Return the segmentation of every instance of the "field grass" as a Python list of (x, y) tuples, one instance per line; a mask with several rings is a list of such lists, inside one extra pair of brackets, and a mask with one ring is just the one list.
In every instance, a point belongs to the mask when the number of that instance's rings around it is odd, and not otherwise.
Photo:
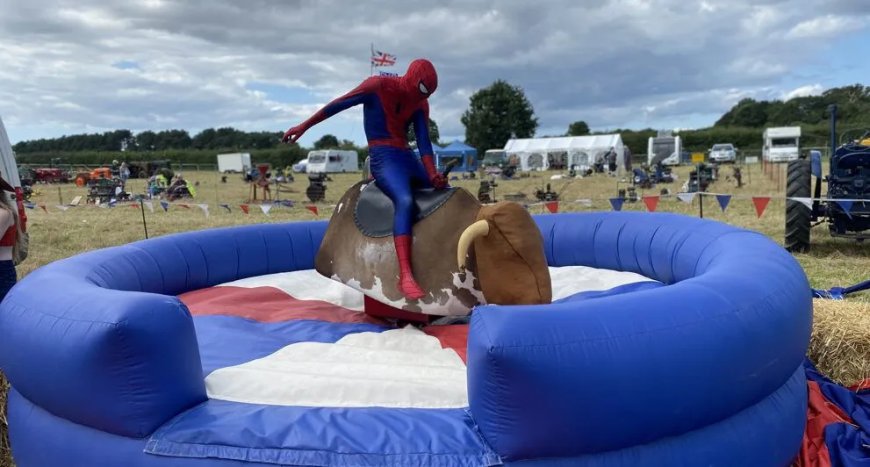
[[(18, 267), (19, 277), (23, 277), (38, 267), (85, 251), (127, 243), (145, 238), (141, 210), (120, 204), (113, 208), (99, 208), (92, 205), (83, 206), (87, 190), (73, 185), (38, 185), (32, 199), (39, 207), (28, 211), (31, 244), (29, 258)], [(186, 209), (174, 204), (166, 212), (155, 203), (153, 212), (145, 210), (148, 234), (153, 237), (184, 231), (243, 224), (268, 223), (327, 218), (336, 202), (348, 187), (360, 179), (360, 174), (336, 174), (328, 185), (325, 202), (318, 203), (319, 216), (303, 208), (308, 203), (304, 193), (309, 180), (304, 176), (298, 176), (295, 182), (286, 186), (295, 192), (274, 194), (297, 203), (291, 208), (277, 205), (266, 215), (256, 205), (250, 205), (250, 214), (244, 215), (238, 206), (249, 201), (249, 187), (238, 175), (230, 175), (224, 184), (216, 172), (185, 172), (185, 178), (199, 183), (196, 199)], [(720, 168), (720, 179), (706, 191), (735, 195), (724, 214), (713, 197), (704, 197), (704, 217), (759, 231), (782, 245), (784, 229), (784, 172), (764, 174), (760, 165), (743, 167), (743, 187), (739, 189), (730, 177), (732, 169), (727, 166)], [(870, 278), (870, 244), (829, 237), (825, 225), (814, 228), (811, 253), (796, 255), (813, 287), (826, 288), (849, 285)], [(530, 203), (536, 202), (534, 192), (548, 184), (561, 196), (560, 211), (598, 211), (611, 209), (608, 198), (616, 196), (618, 187), (625, 188), (629, 185), (605, 174), (579, 179), (549, 179), (556, 172), (546, 172), (508, 181), (499, 180), (495, 193), (497, 200), (510, 193), (524, 193)], [(697, 197), (690, 206), (669, 195), (660, 200), (657, 211), (699, 216), (699, 201)], [(675, 169), (678, 181), (641, 194), (656, 195), (663, 187), (676, 194), (688, 176), (689, 167)], [(764, 214), (759, 219), (749, 196), (773, 196)], [(454, 180), (452, 185), (464, 187), (476, 195), (479, 184), (478, 180)], [(0, 411), (0, 450), (6, 450), (4, 410)], [(61, 210), (56, 205), (69, 203), (76, 195), (82, 195), (82, 206)], [(128, 185), (129, 192), (140, 193), (144, 191), (144, 180), (132, 180)], [(644, 203), (625, 203), (623, 210), (646, 210)], [(8, 453), (0, 452), (0, 467), (12, 466)], [(546, 213), (545, 207), (539, 205), (528, 208), (534, 213)], [(194, 203), (208, 203), (208, 216)], [(220, 207), (221, 203), (227, 204), (232, 212)]]

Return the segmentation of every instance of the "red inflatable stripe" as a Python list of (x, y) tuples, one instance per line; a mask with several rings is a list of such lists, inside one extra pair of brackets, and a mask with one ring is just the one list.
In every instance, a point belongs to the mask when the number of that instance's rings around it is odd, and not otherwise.
[(310, 319), (329, 322), (382, 324), (380, 322), (358, 311), (352, 310), (319, 300), (299, 300), (276, 288), (267, 286), (250, 288), (229, 286), (218, 286), (180, 294), (179, 299), (188, 307), (192, 315), (226, 315), (242, 317), (262, 322), (275, 322)]

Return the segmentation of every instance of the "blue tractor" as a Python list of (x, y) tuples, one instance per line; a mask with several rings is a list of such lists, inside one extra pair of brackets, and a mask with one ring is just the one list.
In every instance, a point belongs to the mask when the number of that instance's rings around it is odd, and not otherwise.
[[(791, 199), (786, 200), (785, 249), (794, 252), (806, 252), (810, 247), (810, 228), (827, 222), (831, 236), (852, 238), (858, 241), (870, 238), (870, 130), (844, 132), (837, 140), (836, 125), (836, 105), (829, 106), (831, 127), (831, 158), (828, 175), (823, 177), (820, 151), (812, 151), (809, 158), (803, 158), (789, 162), (787, 176), (787, 198), (803, 198), (807, 203)], [(822, 181), (827, 182), (827, 193), (822, 201)], [(816, 180), (814, 191), (810, 190), (813, 176)]]

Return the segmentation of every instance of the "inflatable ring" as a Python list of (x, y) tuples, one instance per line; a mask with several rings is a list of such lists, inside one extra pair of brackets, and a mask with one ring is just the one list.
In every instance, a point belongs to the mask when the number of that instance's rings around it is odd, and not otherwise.
[[(314, 268), (314, 257), (327, 225), (325, 221), (233, 227), (176, 234), (78, 255), (40, 268), (19, 282), (0, 305), (0, 367), (11, 383), (8, 420), (13, 453), (19, 467), (54, 465), (156, 467), (315, 465), (319, 466), (670, 465), (787, 465), (799, 452), (808, 407), (803, 362), (809, 342), (812, 318), (810, 289), (799, 263), (764, 235), (715, 222), (669, 214), (607, 212), (537, 216), (550, 267), (581, 266), (638, 273), (664, 285), (537, 306), (482, 306), (475, 309), (467, 333), (467, 403), (447, 408), (323, 407), (250, 404), (214, 399), (204, 381), (218, 357), (223, 367), (257, 359), (282, 347), (281, 333), (304, 326), (311, 342), (333, 342), (343, 336), (383, 331), (365, 320), (341, 322), (311, 318), (293, 323), (194, 315), (178, 296), (240, 279)], [(226, 353), (226, 347), (260, 354), (243, 356)]]

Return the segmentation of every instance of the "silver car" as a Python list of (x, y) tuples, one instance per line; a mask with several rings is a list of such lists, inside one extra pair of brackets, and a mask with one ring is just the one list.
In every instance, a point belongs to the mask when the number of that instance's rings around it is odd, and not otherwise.
[(720, 162), (718, 163), (728, 162), (735, 163), (737, 150), (732, 144), (728, 143), (726, 144), (715, 144), (710, 151), (710, 160), (714, 162)]

